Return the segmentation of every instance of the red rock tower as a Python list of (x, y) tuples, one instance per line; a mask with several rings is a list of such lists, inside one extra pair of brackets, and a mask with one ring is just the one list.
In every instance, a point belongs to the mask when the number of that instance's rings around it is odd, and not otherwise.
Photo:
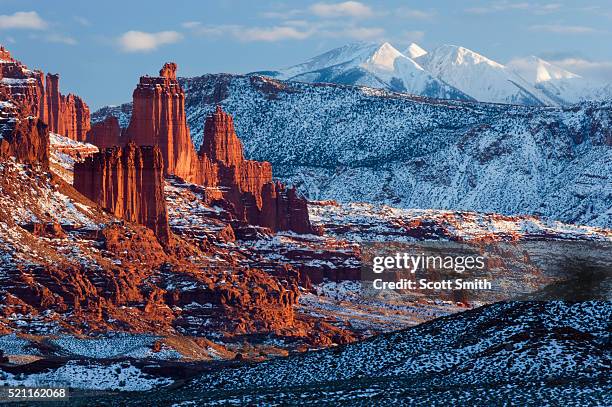
[(127, 131), (127, 138), (139, 145), (156, 145), (160, 147), (163, 156), (166, 174), (175, 175), (189, 181), (195, 180), (197, 175), (197, 157), (191, 139), (185, 116), (185, 95), (176, 78), (177, 65), (172, 62), (165, 64), (161, 69), (158, 77), (143, 76), (133, 93), (133, 107), (131, 119)]
[(161, 243), (169, 243), (170, 234), (167, 211), (164, 194), (163, 161), (161, 150), (157, 147), (136, 146), (133, 142), (124, 147), (114, 147), (95, 154), (84, 161), (75, 163), (74, 172), (74, 187), (84, 195), (115, 216), (132, 222), (139, 223), (153, 230)]
[(77, 141), (85, 141), (86, 135), (90, 128), (90, 112), (88, 107), (82, 99), (76, 95), (70, 94), (66, 96), (62, 95), (59, 90), (59, 75), (55, 74), (46, 74), (46, 87), (45, 92), (47, 113), (43, 116), (49, 127), (49, 131), (55, 133), (62, 135)]
[(298, 195), (295, 189), (288, 190), (279, 182), (274, 182), (272, 176), (272, 167), (270, 163), (244, 159), (243, 147), (235, 131), (232, 117), (217, 106), (215, 112), (207, 117), (204, 127), (204, 135), (202, 145), (199, 151), (199, 183), (211, 187), (220, 187), (221, 197), (233, 206), (235, 214), (242, 220), (251, 224), (267, 227), (275, 231), (290, 230), (300, 233), (313, 233), (309, 220), (306, 200)]

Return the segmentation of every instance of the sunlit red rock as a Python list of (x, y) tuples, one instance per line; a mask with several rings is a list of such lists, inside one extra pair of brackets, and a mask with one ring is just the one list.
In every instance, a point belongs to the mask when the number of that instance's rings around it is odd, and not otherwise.
[(74, 175), (74, 186), (81, 193), (117, 217), (144, 225), (153, 230), (160, 241), (168, 244), (170, 237), (167, 211), (164, 196), (163, 163), (161, 152), (158, 147), (144, 147), (129, 143), (125, 148), (117, 147), (107, 149), (75, 164)]
[(78, 141), (84, 141), (90, 126), (90, 111), (86, 103), (79, 97), (73, 94), (62, 95), (59, 89), (59, 74), (49, 74), (45, 75), (41, 71), (28, 69), (25, 65), (11, 57), (9, 51), (1, 47), (0, 55), (0, 87), (6, 90), (11, 100), (23, 106), (24, 112), (27, 116), (37, 117), (47, 123), (49, 131), (65, 136)]
[(46, 79), (46, 99), (47, 113), (45, 117), (49, 127), (49, 131), (65, 136), (78, 141), (85, 141), (87, 133), (90, 128), (90, 112), (88, 107), (82, 99), (74, 94), (62, 95), (59, 90), (59, 75), (55, 74), (47, 74)]
[(160, 76), (156, 77), (142, 76), (133, 94), (133, 107), (131, 119), (126, 132), (127, 138), (139, 145), (155, 145), (160, 147), (163, 156), (165, 173), (169, 175), (175, 175), (189, 181), (195, 180), (197, 171), (196, 167), (197, 161), (195, 149), (192, 143), (185, 115), (185, 95), (180, 85), (176, 79), (176, 64), (167, 62), (160, 71)]
[(199, 182), (208, 187), (217, 187), (223, 198), (232, 205), (234, 213), (241, 219), (251, 224), (267, 227), (274, 231), (289, 230), (301, 233), (314, 233), (309, 221), (306, 200), (298, 195), (294, 188), (288, 189), (279, 182), (274, 182), (272, 178), (272, 168), (271, 163), (246, 160), (243, 154), (243, 147), (235, 131), (232, 117), (217, 106), (214, 113), (206, 118), (203, 142), (199, 152), (200, 167)]
[(102, 149), (123, 145), (123, 141), (121, 138), (121, 129), (118, 120), (113, 116), (107, 116), (103, 121), (92, 124), (90, 131), (87, 134), (86, 141)]

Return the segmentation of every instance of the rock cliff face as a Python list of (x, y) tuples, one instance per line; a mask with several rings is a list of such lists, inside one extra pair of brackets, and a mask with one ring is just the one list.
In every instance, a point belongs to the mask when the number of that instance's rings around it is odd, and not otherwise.
[(160, 77), (143, 76), (133, 93), (133, 113), (126, 134), (128, 139), (139, 145), (156, 145), (160, 147), (163, 157), (165, 174), (175, 175), (189, 181), (194, 180), (196, 159), (195, 149), (191, 141), (189, 130), (187, 125), (184, 107), (185, 94), (176, 78), (176, 71), (177, 67), (175, 63), (166, 63), (160, 71)]
[(49, 131), (65, 136), (78, 141), (85, 141), (87, 133), (90, 128), (90, 112), (88, 107), (82, 99), (74, 94), (70, 94), (66, 96), (62, 95), (59, 90), (59, 75), (55, 74), (46, 74), (46, 87), (45, 91), (46, 99), (47, 114), (45, 118), (49, 126)]
[(19, 162), (31, 164), (38, 163), (47, 168), (49, 164), (49, 136), (46, 124), (41, 120), (35, 117), (30, 117), (17, 106), (10, 102), (0, 102), (0, 159), (5, 159), (9, 157), (15, 157)]
[(206, 119), (204, 127), (204, 137), (199, 153), (199, 173), (198, 182), (205, 186), (218, 188), (220, 195), (233, 206), (234, 213), (242, 220), (251, 224), (267, 227), (275, 231), (290, 230), (300, 233), (313, 233), (309, 220), (306, 200), (298, 195), (295, 189), (287, 189), (281, 183), (272, 181), (272, 168), (271, 163), (246, 160), (243, 154), (243, 147), (235, 131), (232, 117), (217, 106), (216, 111)]
[(11, 56), (8, 50), (0, 46), (0, 89), (2, 89), (2, 100), (10, 100), (17, 104), (21, 105), (25, 108), (24, 113), (28, 116), (33, 116), (38, 117), (44, 120), (47, 113), (44, 83), (44, 75), (41, 71), (31, 70)]
[(96, 154), (82, 162), (75, 163), (74, 174), (74, 186), (81, 193), (117, 217), (144, 225), (153, 230), (158, 239), (163, 243), (168, 243), (170, 238), (167, 211), (164, 196), (163, 161), (161, 150), (157, 147), (136, 146), (133, 142), (124, 147), (113, 147)]
[(90, 131), (87, 133), (86, 142), (93, 144), (102, 149), (123, 145), (124, 141), (121, 137), (121, 129), (118, 120), (113, 116), (108, 116), (103, 121), (92, 124)]
[(31, 70), (11, 56), (8, 50), (0, 46), (0, 88), (6, 89), (9, 99), (24, 106), (24, 115), (37, 117), (47, 123), (49, 131), (65, 136), (78, 141), (84, 141), (90, 126), (90, 111), (85, 102), (78, 96), (71, 94), (66, 96), (61, 94), (59, 90), (59, 75), (47, 74), (45, 79), (43, 72), (36, 70)]
[(185, 115), (185, 95), (176, 78), (177, 65), (171, 61), (163, 66), (158, 77), (142, 76), (133, 94), (133, 112), (124, 138), (120, 137), (118, 120), (111, 116), (95, 124), (87, 140), (102, 148), (129, 140), (140, 146), (156, 145), (160, 147), (165, 163), (164, 172), (168, 175), (175, 175), (187, 181), (210, 187), (207, 194), (208, 201), (223, 199), (232, 205), (234, 214), (242, 221), (274, 230), (292, 230), (302, 233), (312, 232), (308, 218), (306, 201), (299, 197), (296, 192), (272, 183), (272, 168), (270, 163), (245, 160), (243, 153), (243, 146), (236, 134), (232, 117), (219, 108), (205, 121), (203, 141), (199, 153), (195, 153)]

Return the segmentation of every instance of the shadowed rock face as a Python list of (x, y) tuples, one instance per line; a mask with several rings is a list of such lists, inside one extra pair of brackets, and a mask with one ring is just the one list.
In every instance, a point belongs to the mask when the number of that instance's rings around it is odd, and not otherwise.
[(167, 211), (164, 197), (163, 160), (159, 147), (136, 146), (133, 142), (124, 147), (113, 147), (96, 154), (82, 162), (75, 164), (74, 173), (74, 186), (81, 193), (117, 217), (144, 225), (153, 230), (158, 238), (163, 243), (168, 243), (170, 236)]
[(34, 116), (47, 123), (49, 131), (65, 136), (78, 141), (84, 141), (90, 126), (90, 111), (85, 102), (78, 96), (71, 94), (66, 96), (61, 94), (59, 90), (59, 75), (47, 74), (45, 79), (43, 72), (29, 69), (20, 62), (12, 58), (8, 50), (0, 47), (0, 81), (0, 88), (4, 89), (9, 99), (23, 106), (23, 112), (26, 116)]
[(123, 145), (125, 143), (121, 138), (121, 129), (118, 120), (113, 116), (108, 116), (103, 121), (92, 124), (91, 129), (87, 134), (86, 142), (93, 144), (102, 149)]
[(39, 119), (34, 117), (30, 117), (19, 119), (12, 119), (7, 120), (3, 115), (6, 111), (0, 109), (0, 159), (5, 159), (9, 157), (15, 157), (19, 162), (31, 164), (38, 163), (47, 168), (49, 164), (49, 137), (46, 124)]
[(164, 173), (170, 175), (175, 175), (188, 181), (194, 181), (196, 172), (194, 166), (197, 162), (195, 150), (191, 141), (189, 130), (186, 121), (184, 106), (185, 95), (176, 78), (176, 63), (167, 63), (160, 71), (160, 77), (143, 76), (133, 93), (133, 113), (126, 133), (128, 139), (139, 145), (156, 145), (160, 147), (164, 161)]

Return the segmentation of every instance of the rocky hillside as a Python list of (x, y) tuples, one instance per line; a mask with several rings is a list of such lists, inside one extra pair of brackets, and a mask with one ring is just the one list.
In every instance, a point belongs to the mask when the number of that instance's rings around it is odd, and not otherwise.
[[(237, 76), (220, 74), (180, 80), (186, 92), (186, 113), (194, 144), (200, 146), (202, 139), (204, 118), (219, 104), (236, 118), (236, 130), (244, 145), (247, 157), (272, 162), (277, 178), (296, 185), (311, 199), (334, 199), (346, 202), (362, 201), (384, 203), (399, 207), (468, 210), (509, 214), (533, 214), (567, 222), (610, 227), (612, 221), (612, 104), (608, 102), (588, 102), (565, 108), (547, 108), (436, 100), (365, 88), (325, 84), (311, 84), (278, 81), (256, 76)], [(130, 105), (123, 105), (98, 111), (92, 120), (100, 121), (110, 114), (115, 115), (123, 127), (129, 122)]]
[(438, 319), (409, 329), (375, 337), (359, 343), (238, 368), (221, 369), (204, 374), (178, 389), (141, 395), (137, 401), (122, 397), (121, 402), (135, 405), (145, 399), (153, 403), (189, 402), (195, 404), (269, 404), (273, 405), (300, 404), (395, 405), (409, 401), (415, 405), (491, 405), (505, 399), (524, 405), (542, 405), (551, 400), (564, 405), (609, 405), (612, 401), (609, 372), (612, 367), (608, 326), (612, 310), (609, 302), (566, 303), (560, 302), (525, 302), (521, 303), (500, 303)]

